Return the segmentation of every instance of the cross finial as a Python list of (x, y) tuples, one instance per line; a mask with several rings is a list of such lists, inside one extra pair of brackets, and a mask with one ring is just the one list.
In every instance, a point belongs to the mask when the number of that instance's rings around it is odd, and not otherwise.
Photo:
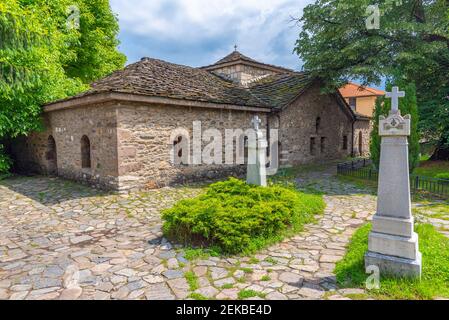
[(235, 51), (237, 51), (238, 47), (236, 43), (234, 46)]
[(392, 106), (391, 111), (393, 113), (397, 113), (399, 110), (399, 98), (401, 98), (405, 97), (405, 92), (403, 91), (399, 91), (399, 88), (395, 86), (395, 87), (392, 88), (392, 92), (387, 92), (386, 95), (387, 98), (391, 98), (392, 99), (391, 106)]
[(262, 122), (260, 118), (256, 115), (252, 120), (253, 121), (251, 121), (253, 125), (255, 130), (257, 131), (259, 130), (259, 126), (261, 123)]

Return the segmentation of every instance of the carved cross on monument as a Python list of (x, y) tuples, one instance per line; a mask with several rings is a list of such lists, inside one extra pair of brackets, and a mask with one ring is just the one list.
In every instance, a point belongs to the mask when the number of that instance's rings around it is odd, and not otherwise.
[(387, 98), (391, 98), (392, 100), (391, 104), (392, 108), (391, 109), (391, 113), (398, 113), (399, 109), (399, 98), (401, 98), (405, 97), (405, 92), (403, 91), (399, 91), (399, 88), (395, 86), (395, 87), (392, 88), (392, 92), (387, 92), (386, 95)]
[(251, 122), (253, 125), (255, 130), (258, 131), (259, 131), (259, 127), (261, 123), (262, 122), (260, 118), (256, 115), (252, 120)]

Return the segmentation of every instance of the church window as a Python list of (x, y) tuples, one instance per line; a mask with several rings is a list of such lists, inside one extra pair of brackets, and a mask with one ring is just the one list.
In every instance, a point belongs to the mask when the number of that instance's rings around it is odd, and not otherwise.
[(348, 150), (348, 136), (346, 135), (344, 136), (343, 137), (343, 150)]
[(359, 152), (360, 156), (363, 156), (364, 155), (363, 144), (364, 144), (363, 141), (363, 134), (361, 130), (359, 133)]
[(326, 150), (326, 137), (321, 137), (321, 142), (320, 147), (321, 153), (324, 153)]
[(310, 140), (310, 153), (311, 155), (315, 155), (316, 151), (316, 139), (315, 137), (311, 137)]
[(174, 148), (175, 152), (177, 149), (177, 154), (180, 159), (183, 156), (183, 152), (182, 147), (177, 147), (182, 141), (182, 136), (180, 136), (174, 141), (173, 146), (174, 144)]
[(88, 137), (84, 135), (81, 139), (81, 152), (82, 164), (82, 168), (87, 168), (85, 169), (91, 168), (91, 146), (90, 141)]
[(318, 134), (321, 126), (321, 117), (317, 117), (316, 120), (315, 126), (315, 130), (316, 134)]

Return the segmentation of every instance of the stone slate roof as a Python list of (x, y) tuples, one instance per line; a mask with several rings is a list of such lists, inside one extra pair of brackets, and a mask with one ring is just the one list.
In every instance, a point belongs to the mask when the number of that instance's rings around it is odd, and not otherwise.
[(257, 61), (244, 55), (237, 51), (235, 51), (233, 52), (222, 59), (216, 62), (215, 65), (227, 63), (236, 61), (241, 60), (257, 63), (261, 63)]
[(302, 72), (303, 73), (280, 74), (274, 75), (260, 79), (259, 81), (253, 82), (249, 85), (249, 89), (253, 95), (266, 104), (277, 108), (281, 108), (288, 105), (306, 90), (311, 85), (313, 81), (308, 73)]
[(213, 64), (208, 66), (202, 67), (202, 69), (206, 69), (219, 68), (221, 65), (229, 63), (237, 62), (239, 61), (248, 62), (259, 65), (261, 67), (265, 67), (277, 69), (278, 71), (288, 73), (294, 72), (293, 70), (269, 64), (263, 63), (248, 57), (244, 55), (238, 51), (235, 51), (230, 54)]
[(74, 98), (105, 92), (127, 93), (140, 95), (178, 99), (223, 104), (228, 104), (246, 106), (271, 107), (264, 104), (251, 94), (248, 90), (209, 72), (196, 68), (169, 63), (161, 60), (148, 58), (144, 58), (140, 61), (130, 65), (96, 82), (91, 85), (92, 89)]
[(196, 101), (254, 107), (278, 108), (287, 104), (302, 92), (311, 81), (305, 73), (288, 73), (264, 78), (251, 83), (247, 88), (205, 70), (170, 63), (160, 60), (148, 58), (144, 58), (140, 61), (130, 65), (92, 84), (92, 89), (79, 95), (64, 100), (70, 100), (99, 93), (111, 92), (122, 93)]

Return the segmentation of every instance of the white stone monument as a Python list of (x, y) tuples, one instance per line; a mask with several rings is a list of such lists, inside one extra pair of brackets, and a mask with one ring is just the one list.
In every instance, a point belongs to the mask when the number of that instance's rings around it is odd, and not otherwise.
[(255, 133), (255, 137), (249, 137), (248, 142), (248, 153), (247, 176), (247, 183), (250, 184), (262, 186), (267, 186), (266, 171), (266, 152), (268, 145), (268, 143), (259, 127), (261, 121), (259, 117), (255, 116), (252, 121), (254, 127)]
[(421, 278), (422, 269), (422, 257), (418, 247), (418, 236), (414, 231), (414, 221), (411, 211), (411, 205), (408, 150), (408, 137), (410, 133), (411, 122), (410, 115), (401, 116), (398, 101), (400, 97), (405, 97), (405, 92), (400, 92), (398, 87), (393, 87), (392, 93), (387, 93), (387, 97), (392, 99), (392, 108), (387, 118), (381, 116), (379, 120), (379, 134), (382, 140), (381, 147), (381, 157), (380, 162), (377, 211), (372, 221), (372, 230), (369, 236), (369, 247), (365, 257), (365, 266), (377, 266), (382, 274), (403, 277)]

